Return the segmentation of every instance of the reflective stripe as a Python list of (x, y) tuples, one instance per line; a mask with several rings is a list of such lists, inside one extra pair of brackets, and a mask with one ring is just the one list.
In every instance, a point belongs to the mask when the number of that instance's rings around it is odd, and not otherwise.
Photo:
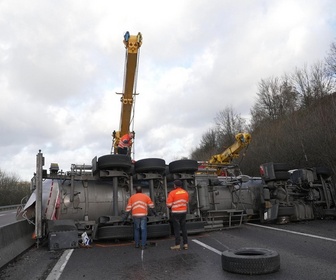
[(187, 212), (188, 203), (189, 199), (189, 195), (187, 191), (181, 188), (176, 188), (169, 193), (166, 203), (167, 207), (171, 207), (172, 213), (183, 213)]
[(148, 213), (148, 207), (153, 208), (154, 208), (154, 204), (148, 195), (141, 193), (137, 193), (131, 196), (127, 205), (126, 210), (127, 212), (132, 211), (132, 216), (146, 216)]
[[(121, 137), (118, 143), (118, 147), (123, 148), (131, 146), (132, 142), (130, 137), (129, 134), (125, 134), (125, 135)], [(125, 141), (126, 143), (123, 142)]]

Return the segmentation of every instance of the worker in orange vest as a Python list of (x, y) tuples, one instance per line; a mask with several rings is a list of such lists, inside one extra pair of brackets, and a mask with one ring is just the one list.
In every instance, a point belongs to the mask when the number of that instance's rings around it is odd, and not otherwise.
[(183, 249), (188, 250), (188, 241), (186, 225), (186, 220), (187, 208), (189, 199), (189, 195), (187, 191), (182, 188), (182, 182), (179, 180), (174, 180), (174, 188), (169, 194), (166, 203), (167, 207), (171, 209), (171, 219), (173, 226), (175, 238), (175, 246), (170, 247), (171, 250), (180, 250), (180, 240), (181, 242), (180, 234), (180, 230), (182, 231), (183, 245)]
[(118, 154), (123, 154), (125, 155), (129, 154), (130, 150), (131, 147), (133, 143), (132, 140), (134, 138), (134, 134), (135, 133), (131, 132), (130, 133), (123, 135), (120, 139), (118, 143)]
[(126, 216), (124, 220), (127, 218), (129, 213), (131, 212), (134, 225), (134, 233), (135, 247), (139, 249), (140, 241), (140, 234), (141, 236), (141, 248), (144, 249), (146, 248), (147, 238), (147, 223), (148, 207), (152, 209), (152, 213), (156, 215), (154, 208), (154, 204), (150, 197), (142, 192), (141, 186), (136, 186), (136, 193), (131, 196), (128, 202), (126, 209)]

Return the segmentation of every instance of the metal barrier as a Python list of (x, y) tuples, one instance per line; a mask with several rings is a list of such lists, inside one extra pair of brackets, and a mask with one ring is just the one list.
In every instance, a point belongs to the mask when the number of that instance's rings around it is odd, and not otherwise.
[(0, 228), (0, 268), (12, 260), (24, 251), (34, 245), (35, 241), (32, 237), (32, 235), (34, 232), (34, 226), (26, 221), (22, 220), (5, 226)]
[(17, 204), (19, 205), (14, 205), (0, 206), (0, 212), (3, 211), (14, 209), (16, 209), (22, 204)]

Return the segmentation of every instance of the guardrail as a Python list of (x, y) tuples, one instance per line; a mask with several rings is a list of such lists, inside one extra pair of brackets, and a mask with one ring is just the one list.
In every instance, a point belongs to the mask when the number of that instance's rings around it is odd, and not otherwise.
[(22, 204), (17, 204), (19, 205), (12, 205), (4, 206), (0, 206), (0, 212), (3, 211), (14, 209), (16, 209)]

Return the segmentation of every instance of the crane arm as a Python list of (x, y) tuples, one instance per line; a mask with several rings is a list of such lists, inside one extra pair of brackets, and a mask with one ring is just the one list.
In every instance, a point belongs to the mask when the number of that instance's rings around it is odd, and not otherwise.
[(122, 136), (130, 132), (130, 126), (132, 118), (132, 114), (134, 105), (134, 101), (135, 89), (137, 69), (139, 54), (139, 49), (142, 44), (142, 35), (140, 32), (136, 35), (130, 35), (128, 31), (127, 31), (124, 36), (123, 44), (125, 45), (126, 51), (124, 80), (124, 84), (122, 96), (120, 99), (121, 103), (121, 107), (120, 124), (119, 131), (113, 131), (113, 143), (114, 153), (116, 153), (119, 141)]
[(213, 155), (209, 161), (209, 164), (226, 164), (230, 163), (233, 159), (239, 157), (239, 153), (243, 148), (247, 147), (251, 140), (251, 135), (248, 133), (238, 133), (235, 137), (236, 141), (231, 146), (224, 150), (221, 154)]

